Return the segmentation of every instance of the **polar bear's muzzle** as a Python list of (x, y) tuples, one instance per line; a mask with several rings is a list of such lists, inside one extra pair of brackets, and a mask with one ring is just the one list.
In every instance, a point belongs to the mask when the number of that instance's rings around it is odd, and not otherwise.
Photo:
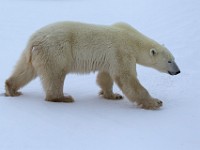
[(180, 73), (181, 72), (179, 68), (175, 62), (176, 61), (168, 61), (168, 67), (169, 65), (168, 69), (169, 67), (168, 72), (170, 75), (176, 75)]

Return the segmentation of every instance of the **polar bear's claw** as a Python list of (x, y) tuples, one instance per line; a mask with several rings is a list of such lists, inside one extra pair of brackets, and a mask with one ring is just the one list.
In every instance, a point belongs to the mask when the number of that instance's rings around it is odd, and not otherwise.
[(162, 108), (163, 102), (157, 99), (151, 99), (149, 100), (144, 101), (138, 105), (140, 106), (140, 107), (144, 109), (148, 109), (153, 110), (159, 109), (161, 106)]

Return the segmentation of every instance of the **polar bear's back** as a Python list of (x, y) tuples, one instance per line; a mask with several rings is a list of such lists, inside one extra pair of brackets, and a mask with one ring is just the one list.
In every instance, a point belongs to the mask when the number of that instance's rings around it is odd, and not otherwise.
[[(114, 29), (109, 26), (104, 26), (87, 24), (72, 22), (61, 22), (46, 26), (40, 29), (35, 33), (32, 36), (30, 40), (33, 46), (39, 47), (39, 50), (34, 52), (36, 54), (32, 57), (42, 57), (39, 59), (36, 58), (38, 62), (44, 61), (41, 59), (46, 57), (44, 55), (48, 55), (48, 59), (56, 61), (60, 64), (67, 64), (70, 68), (70, 72), (85, 73), (98, 70), (110, 70), (110, 65), (115, 59), (114, 57), (117, 45), (116, 44), (118, 39), (116, 38), (120, 31), (119, 29)], [(56, 58), (59, 57), (59, 59)]]

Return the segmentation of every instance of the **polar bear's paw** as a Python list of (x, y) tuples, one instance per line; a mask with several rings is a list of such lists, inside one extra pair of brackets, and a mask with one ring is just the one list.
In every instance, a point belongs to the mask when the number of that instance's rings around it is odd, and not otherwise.
[(140, 103), (138, 103), (139, 106), (144, 109), (148, 109), (155, 110), (160, 108), (161, 106), (162, 108), (163, 102), (159, 100), (154, 98), (150, 98), (150, 99), (143, 101)]
[(5, 87), (6, 93), (5, 91), (5, 96), (12, 96), (10, 97), (18, 96), (22, 95), (22, 93), (16, 90), (17, 89), (13, 87), (12, 82), (13, 81), (7, 80), (5, 83)]
[(72, 96), (65, 96), (60, 98), (46, 99), (46, 101), (55, 102), (59, 102), (70, 103), (74, 102), (74, 100)]
[(100, 90), (99, 95), (106, 99), (111, 100), (119, 100), (123, 99), (123, 96), (119, 94), (115, 93), (106, 93), (102, 91), (101, 92)]
[(22, 92), (14, 91), (10, 92), (12, 91), (6, 91), (5, 96), (9, 96), (13, 97), (22, 95)]

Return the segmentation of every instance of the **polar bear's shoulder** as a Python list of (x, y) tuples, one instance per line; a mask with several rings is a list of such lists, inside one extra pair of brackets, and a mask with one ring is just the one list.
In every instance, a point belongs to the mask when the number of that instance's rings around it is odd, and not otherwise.
[(120, 29), (130, 33), (138, 34), (142, 34), (141, 33), (130, 25), (126, 23), (122, 22), (119, 22), (114, 24), (113, 23), (112, 27)]
[(129, 24), (122, 22), (118, 22), (114, 24), (111, 26), (118, 28), (126, 30), (132, 30), (133, 29)]

